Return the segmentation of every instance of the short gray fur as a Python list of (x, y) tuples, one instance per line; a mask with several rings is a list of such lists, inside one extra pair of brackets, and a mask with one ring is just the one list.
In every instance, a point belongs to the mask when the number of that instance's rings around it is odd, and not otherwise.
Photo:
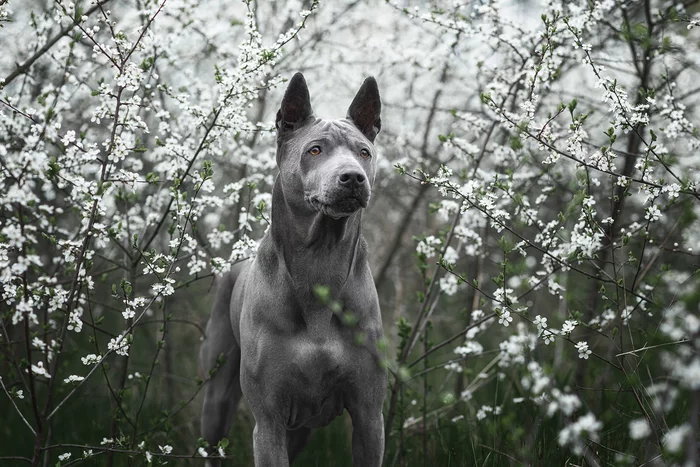
[[(201, 422), (202, 436), (213, 447), (228, 431), (240, 397), (244, 394), (256, 421), (253, 437), (255, 466), (287, 466), (304, 447), (313, 428), (324, 426), (347, 409), (353, 421), (352, 449), (354, 466), (371, 467), (381, 465), (384, 445), (383, 406), (387, 376), (376, 346), (383, 333), (377, 293), (368, 263), (367, 247), (361, 231), (362, 212), (369, 202), (377, 167), (374, 140), (381, 127), (379, 94), (375, 78), (367, 78), (349, 108), (346, 119), (328, 120), (314, 118), (305, 78), (298, 72), (290, 81), (277, 116), (278, 140), (277, 161), (280, 171), (273, 188), (271, 224), (252, 263), (236, 266), (233, 271), (220, 279), (200, 358), (206, 372), (215, 366), (218, 355), (225, 354), (226, 360), (206, 386)], [(331, 297), (356, 317), (357, 323), (350, 327), (313, 293), (316, 285), (327, 286)]]

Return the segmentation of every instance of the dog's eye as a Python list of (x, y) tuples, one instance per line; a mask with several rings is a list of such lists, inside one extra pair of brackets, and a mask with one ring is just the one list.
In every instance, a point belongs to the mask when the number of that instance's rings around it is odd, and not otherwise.
[(308, 152), (309, 154), (313, 156), (317, 156), (321, 154), (321, 148), (318, 146), (313, 146)]
[(360, 152), (361, 157), (362, 157), (365, 159), (367, 159), (371, 157), (371, 156), (370, 152), (366, 149), (362, 149)]

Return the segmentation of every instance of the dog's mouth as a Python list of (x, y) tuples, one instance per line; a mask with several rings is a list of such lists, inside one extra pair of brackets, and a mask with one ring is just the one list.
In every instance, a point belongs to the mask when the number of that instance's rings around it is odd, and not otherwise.
[(329, 217), (336, 218), (346, 217), (352, 214), (362, 208), (366, 208), (368, 199), (358, 196), (349, 196), (338, 199), (329, 200), (328, 202), (322, 202), (318, 197), (312, 196), (307, 198), (307, 203), (311, 205), (314, 209)]

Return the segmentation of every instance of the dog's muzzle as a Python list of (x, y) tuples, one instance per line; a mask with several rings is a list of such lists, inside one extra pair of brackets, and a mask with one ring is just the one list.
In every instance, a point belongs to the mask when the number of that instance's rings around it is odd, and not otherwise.
[(328, 216), (335, 218), (347, 217), (362, 208), (366, 208), (370, 198), (370, 191), (367, 179), (364, 174), (359, 173), (344, 173), (337, 177), (336, 183), (329, 184), (319, 193), (306, 195), (305, 199), (308, 204), (316, 210)]

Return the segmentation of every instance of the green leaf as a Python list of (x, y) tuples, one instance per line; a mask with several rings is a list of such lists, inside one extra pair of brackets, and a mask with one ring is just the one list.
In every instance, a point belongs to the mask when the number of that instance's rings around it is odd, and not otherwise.
[(323, 304), (327, 304), (330, 299), (330, 287), (325, 285), (317, 284), (313, 288), (314, 294), (319, 301), (319, 302)]

